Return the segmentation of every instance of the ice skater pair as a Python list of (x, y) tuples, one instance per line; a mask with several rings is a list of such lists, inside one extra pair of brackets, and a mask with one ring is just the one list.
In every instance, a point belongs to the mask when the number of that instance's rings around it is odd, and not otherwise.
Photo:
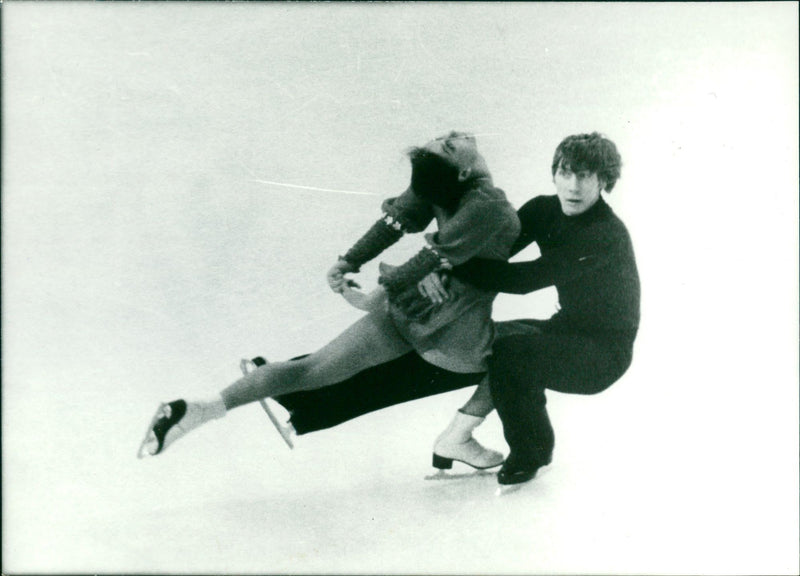
[[(534, 242), (542, 254), (536, 260), (515, 262), (477, 257), (425, 276), (415, 289), (426, 297), (423, 303), (415, 299), (412, 307), (435, 306), (453, 297), (463, 283), (492, 292), (526, 294), (554, 285), (559, 295), (559, 311), (549, 319), (523, 319), (496, 323), (496, 335), (488, 361), (490, 386), (480, 385), (468, 403), (434, 445), (434, 463), (448, 466), (448, 450), (465, 457), (472, 449), (493, 464), (497, 455), (475, 443), (470, 431), (496, 406), (510, 452), (497, 476), (499, 484), (517, 484), (533, 479), (538, 469), (551, 461), (556, 438), (546, 410), (545, 390), (587, 395), (601, 392), (620, 379), (630, 365), (639, 324), (640, 285), (632, 244), (626, 228), (601, 195), (612, 191), (621, 173), (621, 158), (613, 142), (599, 133), (570, 135), (558, 145), (550, 165), (556, 194), (534, 197), (518, 211), (522, 231), (511, 249), (512, 256)], [(484, 375), (458, 373), (443, 369), (412, 350), (392, 360), (370, 367), (334, 385), (274, 396), (290, 412), (293, 429), (299, 435), (325, 429), (372, 411), (408, 401), (476, 384)], [(481, 468), (467, 456), (463, 461)], [(346, 296), (349, 287), (338, 284)]]

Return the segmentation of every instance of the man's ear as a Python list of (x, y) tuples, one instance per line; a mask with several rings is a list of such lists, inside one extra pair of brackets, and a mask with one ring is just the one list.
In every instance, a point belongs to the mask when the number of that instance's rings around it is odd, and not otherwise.
[(467, 180), (471, 174), (472, 170), (472, 167), (468, 167), (460, 170), (458, 176), (458, 180), (459, 182), (463, 182)]

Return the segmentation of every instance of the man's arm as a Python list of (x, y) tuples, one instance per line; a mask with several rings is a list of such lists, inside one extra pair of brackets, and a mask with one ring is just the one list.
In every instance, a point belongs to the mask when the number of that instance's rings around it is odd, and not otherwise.
[(541, 228), (541, 219), (542, 211), (540, 207), (543, 197), (534, 197), (526, 202), (517, 212), (521, 225), (520, 233), (513, 245), (510, 252), (510, 257), (512, 257), (534, 242), (538, 242), (538, 232)]
[(476, 258), (456, 267), (451, 271), (452, 275), (477, 287), (490, 291), (515, 294), (526, 294), (547, 287), (566, 283), (583, 275), (592, 270), (602, 267), (612, 261), (622, 244), (617, 240), (610, 238), (605, 241), (580, 243), (551, 251), (541, 257), (534, 260), (514, 263)]

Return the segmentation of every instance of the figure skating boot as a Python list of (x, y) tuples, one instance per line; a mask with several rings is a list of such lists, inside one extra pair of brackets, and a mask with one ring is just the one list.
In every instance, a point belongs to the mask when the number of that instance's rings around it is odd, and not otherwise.
[(550, 464), (552, 457), (548, 456), (541, 461), (530, 458), (519, 458), (512, 452), (506, 460), (497, 475), (497, 480), (499, 485), (495, 494), (499, 496), (505, 495), (518, 490), (537, 475), (539, 469)]
[(225, 408), (221, 398), (210, 402), (190, 402), (180, 399), (167, 403), (162, 403), (151, 421), (137, 454), (140, 459), (146, 456), (154, 456), (160, 454), (174, 442), (207, 421), (225, 416)]
[(503, 455), (496, 451), (485, 448), (472, 436), (472, 431), (483, 422), (485, 418), (471, 415), (458, 411), (448, 427), (436, 440), (433, 451), (433, 466), (441, 470), (450, 469), (454, 460), (462, 462), (476, 469), (483, 470), (501, 465), (504, 460)]

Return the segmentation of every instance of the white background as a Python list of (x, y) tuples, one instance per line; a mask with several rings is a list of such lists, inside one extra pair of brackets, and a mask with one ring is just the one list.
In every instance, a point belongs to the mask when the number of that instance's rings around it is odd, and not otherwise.
[[(793, 3), (671, 4), (404, 3), (388, 4), (4, 2), (3, 9), (2, 338), (3, 572), (446, 573), (731, 573), (794, 574), (798, 573), (798, 108), (797, 5)], [(403, 149), (452, 129), (473, 131), (500, 187), (517, 207), (533, 195), (553, 193), (549, 165), (556, 144), (571, 133), (600, 130), (617, 142), (625, 163), (622, 178), (608, 200), (632, 232), (642, 279), (642, 324), (632, 370), (606, 394), (588, 398), (549, 394), (558, 443), (553, 464), (520, 491), (496, 499), (493, 475), (427, 482), (432, 441), (469, 393), (467, 389), (372, 414), (332, 430), (299, 438), (296, 450), (288, 451), (256, 405), (242, 408), (191, 436), (160, 458), (138, 462), (134, 452), (159, 401), (212, 394), (238, 377), (238, 358), (258, 354), (279, 360), (320, 347), (359, 316), (325, 286), (324, 271), (378, 217), (380, 201), (405, 188), (409, 173)], [(553, 293), (497, 299), (496, 318), (545, 317), (553, 312)], [(505, 449), (499, 420), (493, 414), (476, 435), (489, 445)], [(395, 264), (418, 249), (421, 240), (414, 236), (384, 255)], [(374, 265), (361, 274), (362, 284), (374, 283)]]

